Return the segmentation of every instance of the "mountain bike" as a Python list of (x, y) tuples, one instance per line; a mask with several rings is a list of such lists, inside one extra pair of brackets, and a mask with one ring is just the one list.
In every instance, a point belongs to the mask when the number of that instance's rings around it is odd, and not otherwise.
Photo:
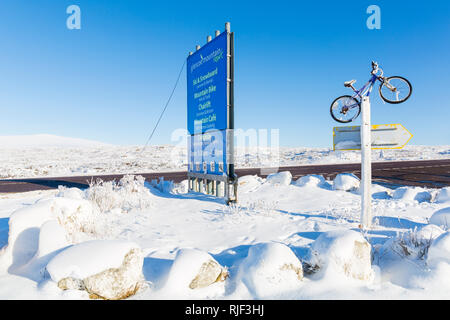
[(353, 85), (357, 80), (353, 80), (344, 82), (344, 86), (352, 89), (355, 93), (353, 96), (347, 95), (340, 96), (333, 101), (330, 108), (331, 115), (334, 120), (341, 123), (347, 123), (351, 122), (357, 118), (361, 111), (361, 100), (363, 96), (369, 97), (372, 90), (373, 86), (377, 80), (381, 82), (379, 89), (380, 96), (385, 102), (393, 104), (398, 104), (406, 101), (411, 95), (412, 91), (412, 87), (410, 83), (406, 78), (399, 76), (383, 77), (383, 70), (379, 67), (377, 62), (372, 61), (372, 75), (368, 82), (359, 90), (355, 89)]

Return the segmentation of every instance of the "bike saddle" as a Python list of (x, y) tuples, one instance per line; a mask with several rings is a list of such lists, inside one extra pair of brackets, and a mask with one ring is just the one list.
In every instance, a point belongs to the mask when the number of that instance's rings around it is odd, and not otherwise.
[(344, 86), (346, 87), (350, 87), (357, 81), (355, 80), (352, 80), (344, 82)]

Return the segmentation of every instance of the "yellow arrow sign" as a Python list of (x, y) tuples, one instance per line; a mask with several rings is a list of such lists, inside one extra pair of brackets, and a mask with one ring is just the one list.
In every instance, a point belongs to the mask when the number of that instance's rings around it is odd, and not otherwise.
[[(371, 135), (372, 149), (401, 149), (408, 143), (413, 136), (402, 124), (384, 124), (380, 125), (371, 125)], [(361, 141), (360, 126), (348, 126), (344, 127), (333, 127), (333, 150), (361, 150)]]

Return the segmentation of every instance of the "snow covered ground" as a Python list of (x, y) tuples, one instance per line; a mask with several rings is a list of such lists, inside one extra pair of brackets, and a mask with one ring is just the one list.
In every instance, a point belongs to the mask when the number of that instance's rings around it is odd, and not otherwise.
[[(6, 136), (0, 137), (0, 178), (25, 178), (51, 176), (49, 177), (76, 175), (141, 173), (186, 170), (187, 162), (186, 147), (178, 147), (171, 145), (147, 146), (144, 150), (143, 146), (120, 146), (103, 144), (99, 142), (48, 135), (35, 135), (33, 136)], [(336, 152), (329, 148), (296, 148), (280, 147), (279, 154), (272, 154), (271, 160), (279, 162), (279, 166), (289, 166), (315, 164), (348, 163), (360, 162), (360, 151), (354, 151)], [(408, 146), (400, 150), (373, 150), (372, 161), (415, 160), (442, 159), (450, 159), (450, 145), (448, 146)], [(254, 147), (248, 148), (237, 146), (236, 151), (236, 164), (237, 168), (250, 167), (265, 167), (264, 161), (269, 150), (259, 150)]]
[[(198, 193), (187, 193), (186, 181), (176, 185), (169, 181), (148, 183), (142, 177), (128, 176), (118, 182), (97, 183), (85, 191), (76, 188), (0, 195), (0, 299), (87, 299), (94, 297), (127, 297), (131, 299), (449, 299), (450, 292), (450, 188), (434, 189), (411, 187), (386, 188), (379, 185), (373, 185), (373, 228), (364, 232), (359, 228), (360, 212), (359, 180), (352, 174), (339, 174), (333, 182), (316, 175), (306, 176), (294, 181), (288, 171), (266, 177), (246, 176), (239, 178), (239, 203), (228, 206), (220, 199)], [(27, 137), (0, 138), (1, 178), (179, 170), (184, 167), (185, 150), (169, 146), (151, 146), (142, 151), (142, 147), (115, 146), (83, 140), (43, 135)], [(305, 164), (358, 162), (359, 152), (334, 152), (327, 149), (295, 148), (280, 148), (280, 166)], [(450, 158), (450, 146), (425, 147), (411, 146), (401, 150), (376, 151), (373, 156), (375, 161)], [(242, 150), (238, 151), (238, 167), (258, 166), (256, 150)]]
[[(118, 184), (97, 185), (94, 190), (62, 189), (0, 196), (0, 299), (89, 299), (89, 294), (83, 290), (61, 290), (54, 279), (63, 274), (91, 274), (109, 266), (116, 269), (127, 250), (138, 245), (143, 253), (142, 271), (145, 284), (129, 299), (448, 299), (450, 297), (450, 239), (447, 221), (450, 222), (450, 189), (400, 188), (393, 190), (378, 185), (373, 186), (374, 225), (370, 231), (359, 230), (360, 198), (355, 176), (345, 175), (333, 183), (318, 176), (301, 177), (297, 182), (285, 173), (265, 179), (254, 176), (242, 177), (239, 182), (240, 203), (227, 207), (222, 200), (198, 193), (186, 193), (186, 183), (172, 184), (169, 182), (152, 185), (138, 178), (129, 177)], [(193, 289), (192, 279), (205, 264), (219, 268), (213, 279), (220, 273), (224, 277), (205, 287)], [(97, 255), (92, 252), (98, 244), (93, 245), (86, 241), (103, 239), (118, 241), (99, 245), (112, 253), (110, 259), (95, 261)], [(111, 250), (111, 243), (119, 249)]]

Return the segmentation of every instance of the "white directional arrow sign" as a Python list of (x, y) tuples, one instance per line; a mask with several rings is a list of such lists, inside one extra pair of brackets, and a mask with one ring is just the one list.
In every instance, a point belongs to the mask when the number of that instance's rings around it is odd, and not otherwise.
[[(371, 125), (371, 149), (402, 149), (409, 141), (413, 136), (402, 124), (385, 124), (381, 125)], [(361, 139), (360, 126), (347, 126), (343, 127), (333, 127), (333, 150), (361, 150)]]

